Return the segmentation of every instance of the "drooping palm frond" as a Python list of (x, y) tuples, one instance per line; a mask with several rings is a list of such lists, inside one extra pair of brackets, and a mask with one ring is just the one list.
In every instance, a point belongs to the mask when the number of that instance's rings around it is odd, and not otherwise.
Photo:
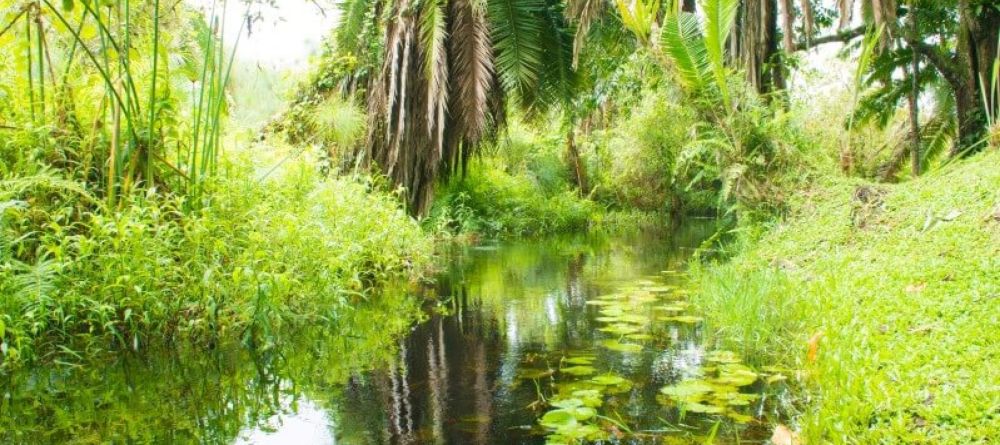
[(736, 0), (704, 0), (701, 5), (706, 18), (706, 30), (704, 39), (707, 57), (712, 69), (716, 82), (727, 108), (730, 108), (729, 92), (726, 78), (725, 53), (725, 47), (735, 21), (740, 1)]
[(581, 52), (586, 41), (592, 24), (602, 13), (605, 5), (604, 0), (568, 0), (566, 3), (566, 15), (576, 27), (573, 44), (573, 69), (577, 68)]
[(443, 150), (445, 121), (448, 95), (447, 82), (448, 68), (447, 49), (445, 45), (447, 32), (447, 26), (444, 0), (426, 0), (423, 4), (420, 21), (420, 40), (423, 57), (423, 70), (427, 86), (426, 97), (426, 115), (428, 136), (434, 141), (435, 148), (440, 154)]
[(542, 13), (546, 3), (542, 0), (489, 0), (487, 4), (490, 27), (496, 53), (496, 62), (501, 82), (505, 90), (519, 100), (521, 96), (530, 95), (533, 89), (538, 87), (544, 63), (544, 44), (543, 31), (545, 27), (545, 20)]
[(679, 82), (686, 88), (695, 92), (703, 89), (711, 74), (711, 70), (705, 40), (702, 35), (698, 19), (694, 14), (682, 12), (665, 18), (661, 35), (661, 46), (671, 61)]
[(489, 97), (494, 81), (494, 58), (485, 11), (470, 0), (451, 0), (450, 5), (450, 36), (451, 71), (450, 75), (451, 89), (451, 113), (454, 119), (454, 127), (451, 131), (453, 145), (459, 144), (459, 139), (474, 143), (479, 141), (488, 124), (489, 112)]
[(545, 56), (539, 84), (538, 93), (525, 104), (529, 107), (529, 111), (538, 112), (546, 110), (553, 105), (567, 105), (572, 98), (577, 80), (576, 72), (574, 68), (574, 38), (569, 23), (563, 10), (562, 2), (557, 0), (547, 0), (548, 5), (541, 11), (544, 21), (543, 33), (546, 37), (543, 41), (543, 49)]
[(921, 159), (921, 170), (925, 171), (929, 169), (931, 163), (940, 158), (943, 154), (947, 153), (957, 135), (957, 121), (954, 115), (946, 112), (938, 112), (932, 118), (921, 125), (921, 144), (922, 148)]
[(46, 258), (40, 258), (32, 265), (21, 263), (15, 263), (15, 273), (11, 280), (10, 286), (12, 287), (14, 295), (23, 299), (39, 302), (53, 294), (56, 289), (56, 279), (62, 263)]

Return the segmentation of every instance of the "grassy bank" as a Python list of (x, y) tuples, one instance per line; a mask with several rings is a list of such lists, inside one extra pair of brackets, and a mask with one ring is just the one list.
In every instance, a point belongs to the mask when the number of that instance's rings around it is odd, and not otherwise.
[(72, 362), (104, 349), (145, 349), (151, 343), (173, 340), (209, 344), (235, 339), (264, 346), (277, 339), (277, 331), (286, 327), (333, 320), (370, 295), (373, 288), (394, 277), (416, 275), (428, 263), (432, 248), (429, 238), (405, 213), (393, 196), (369, 191), (367, 185), (347, 179), (323, 179), (309, 163), (301, 162), (284, 169), (278, 177), (260, 181), (247, 167), (230, 166), (228, 174), (212, 182), (202, 204), (194, 211), (184, 198), (171, 195), (135, 195), (122, 209), (110, 209), (90, 197), (84, 186), (51, 173), (5, 178), (0, 184), (0, 318), (3, 367), (36, 359)]
[(1000, 329), (1000, 208), (1000, 153), (994, 150), (967, 161), (955, 163), (916, 180), (898, 185), (872, 185), (850, 180), (823, 181), (795, 197), (792, 216), (756, 237), (748, 235), (732, 262), (699, 267), (694, 274), (701, 287), (694, 300), (704, 309), (716, 343), (742, 351), (762, 364), (777, 364), (800, 372), (803, 388), (795, 421), (806, 443), (989, 443), (1000, 434), (1000, 372), (995, 365), (1000, 357)]

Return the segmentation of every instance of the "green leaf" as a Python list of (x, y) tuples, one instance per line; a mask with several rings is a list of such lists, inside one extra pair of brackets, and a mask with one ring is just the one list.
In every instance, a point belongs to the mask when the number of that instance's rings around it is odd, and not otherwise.
[(703, 0), (701, 6), (706, 18), (706, 26), (705, 41), (706, 53), (716, 81), (717, 86), (722, 95), (727, 110), (731, 109), (731, 102), (726, 78), (725, 55), (725, 47), (737, 14), (739, 0)]
[(661, 35), (661, 44), (665, 52), (672, 62), (678, 79), (682, 86), (693, 92), (699, 91), (704, 87), (709, 70), (710, 72), (705, 41), (702, 35), (697, 17), (689, 12), (666, 16)]

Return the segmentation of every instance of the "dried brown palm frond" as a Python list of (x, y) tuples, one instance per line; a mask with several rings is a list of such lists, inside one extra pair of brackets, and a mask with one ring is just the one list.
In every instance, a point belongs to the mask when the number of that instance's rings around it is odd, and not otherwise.
[(422, 216), (428, 211), (436, 181), (440, 175), (452, 172), (463, 165), (492, 123), (498, 101), (491, 96), (496, 89), (492, 47), (484, 6), (472, 0), (399, 0), (392, 5), (391, 18), (385, 22), (385, 54), (382, 69), (369, 90), (368, 102), (369, 128), (367, 143), (357, 154), (357, 165), (364, 167), (377, 166), (392, 182), (403, 190), (408, 209), (415, 215)]
[(465, 141), (474, 143), (480, 140), (488, 123), (490, 91), (495, 87), (493, 49), (484, 9), (471, 0), (452, 0), (450, 5), (451, 15), (449, 48), (452, 56), (451, 65), (451, 87), (453, 92), (451, 106), (455, 129), (451, 136)]
[(580, 53), (581, 53), (588, 33), (593, 22), (600, 17), (604, 5), (602, 0), (568, 0), (566, 4), (566, 16), (576, 27), (573, 45), (573, 60), (572, 65), (574, 69), (577, 67)]

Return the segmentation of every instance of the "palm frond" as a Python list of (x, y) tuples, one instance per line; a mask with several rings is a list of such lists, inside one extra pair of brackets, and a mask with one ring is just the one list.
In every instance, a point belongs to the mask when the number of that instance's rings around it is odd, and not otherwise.
[(420, 20), (420, 37), (424, 75), (427, 86), (426, 90), (426, 111), (427, 131), (439, 153), (443, 150), (445, 119), (448, 92), (447, 87), (448, 64), (446, 46), (447, 28), (444, 0), (428, 0), (424, 2)]
[(706, 53), (717, 84), (727, 108), (730, 108), (729, 92), (726, 78), (725, 53), (725, 47), (732, 29), (740, 2), (739, 0), (704, 0), (701, 6), (706, 18), (705, 43)]
[(545, 26), (542, 11), (545, 5), (543, 0), (488, 0), (488, 17), (496, 54), (497, 71), (504, 89), (516, 99), (525, 94), (530, 94), (531, 90), (538, 87), (539, 80), (544, 63), (544, 45), (543, 30)]
[(10, 283), (16, 296), (24, 299), (41, 300), (53, 294), (56, 288), (56, 278), (61, 264), (48, 258), (39, 258), (34, 265), (29, 265), (21, 263), (16, 264), (15, 274), (12, 278)]
[(660, 8), (660, 4), (659, 0), (623, 0), (614, 0), (623, 25), (635, 34), (640, 42), (647, 43), (652, 33), (654, 25), (659, 15)]
[(710, 74), (711, 69), (709, 65), (708, 53), (697, 17), (689, 12), (666, 16), (661, 35), (661, 45), (665, 52), (671, 60), (679, 82), (686, 88), (692, 91), (698, 91), (704, 88), (707, 78)]
[(450, 5), (450, 28), (451, 82), (450, 107), (455, 127), (452, 131), (455, 139), (460, 139), (474, 143), (480, 139), (487, 125), (487, 118), (489, 111), (488, 100), (494, 76), (494, 59), (485, 12), (470, 0), (451, 0)]
[(577, 79), (574, 67), (574, 38), (567, 20), (562, 10), (561, 2), (557, 0), (549, 0), (549, 4), (542, 12), (545, 22), (543, 45), (545, 60), (541, 74), (537, 97), (533, 102), (528, 103), (530, 110), (541, 111), (548, 109), (549, 105), (560, 104), (567, 105), (572, 98)]

